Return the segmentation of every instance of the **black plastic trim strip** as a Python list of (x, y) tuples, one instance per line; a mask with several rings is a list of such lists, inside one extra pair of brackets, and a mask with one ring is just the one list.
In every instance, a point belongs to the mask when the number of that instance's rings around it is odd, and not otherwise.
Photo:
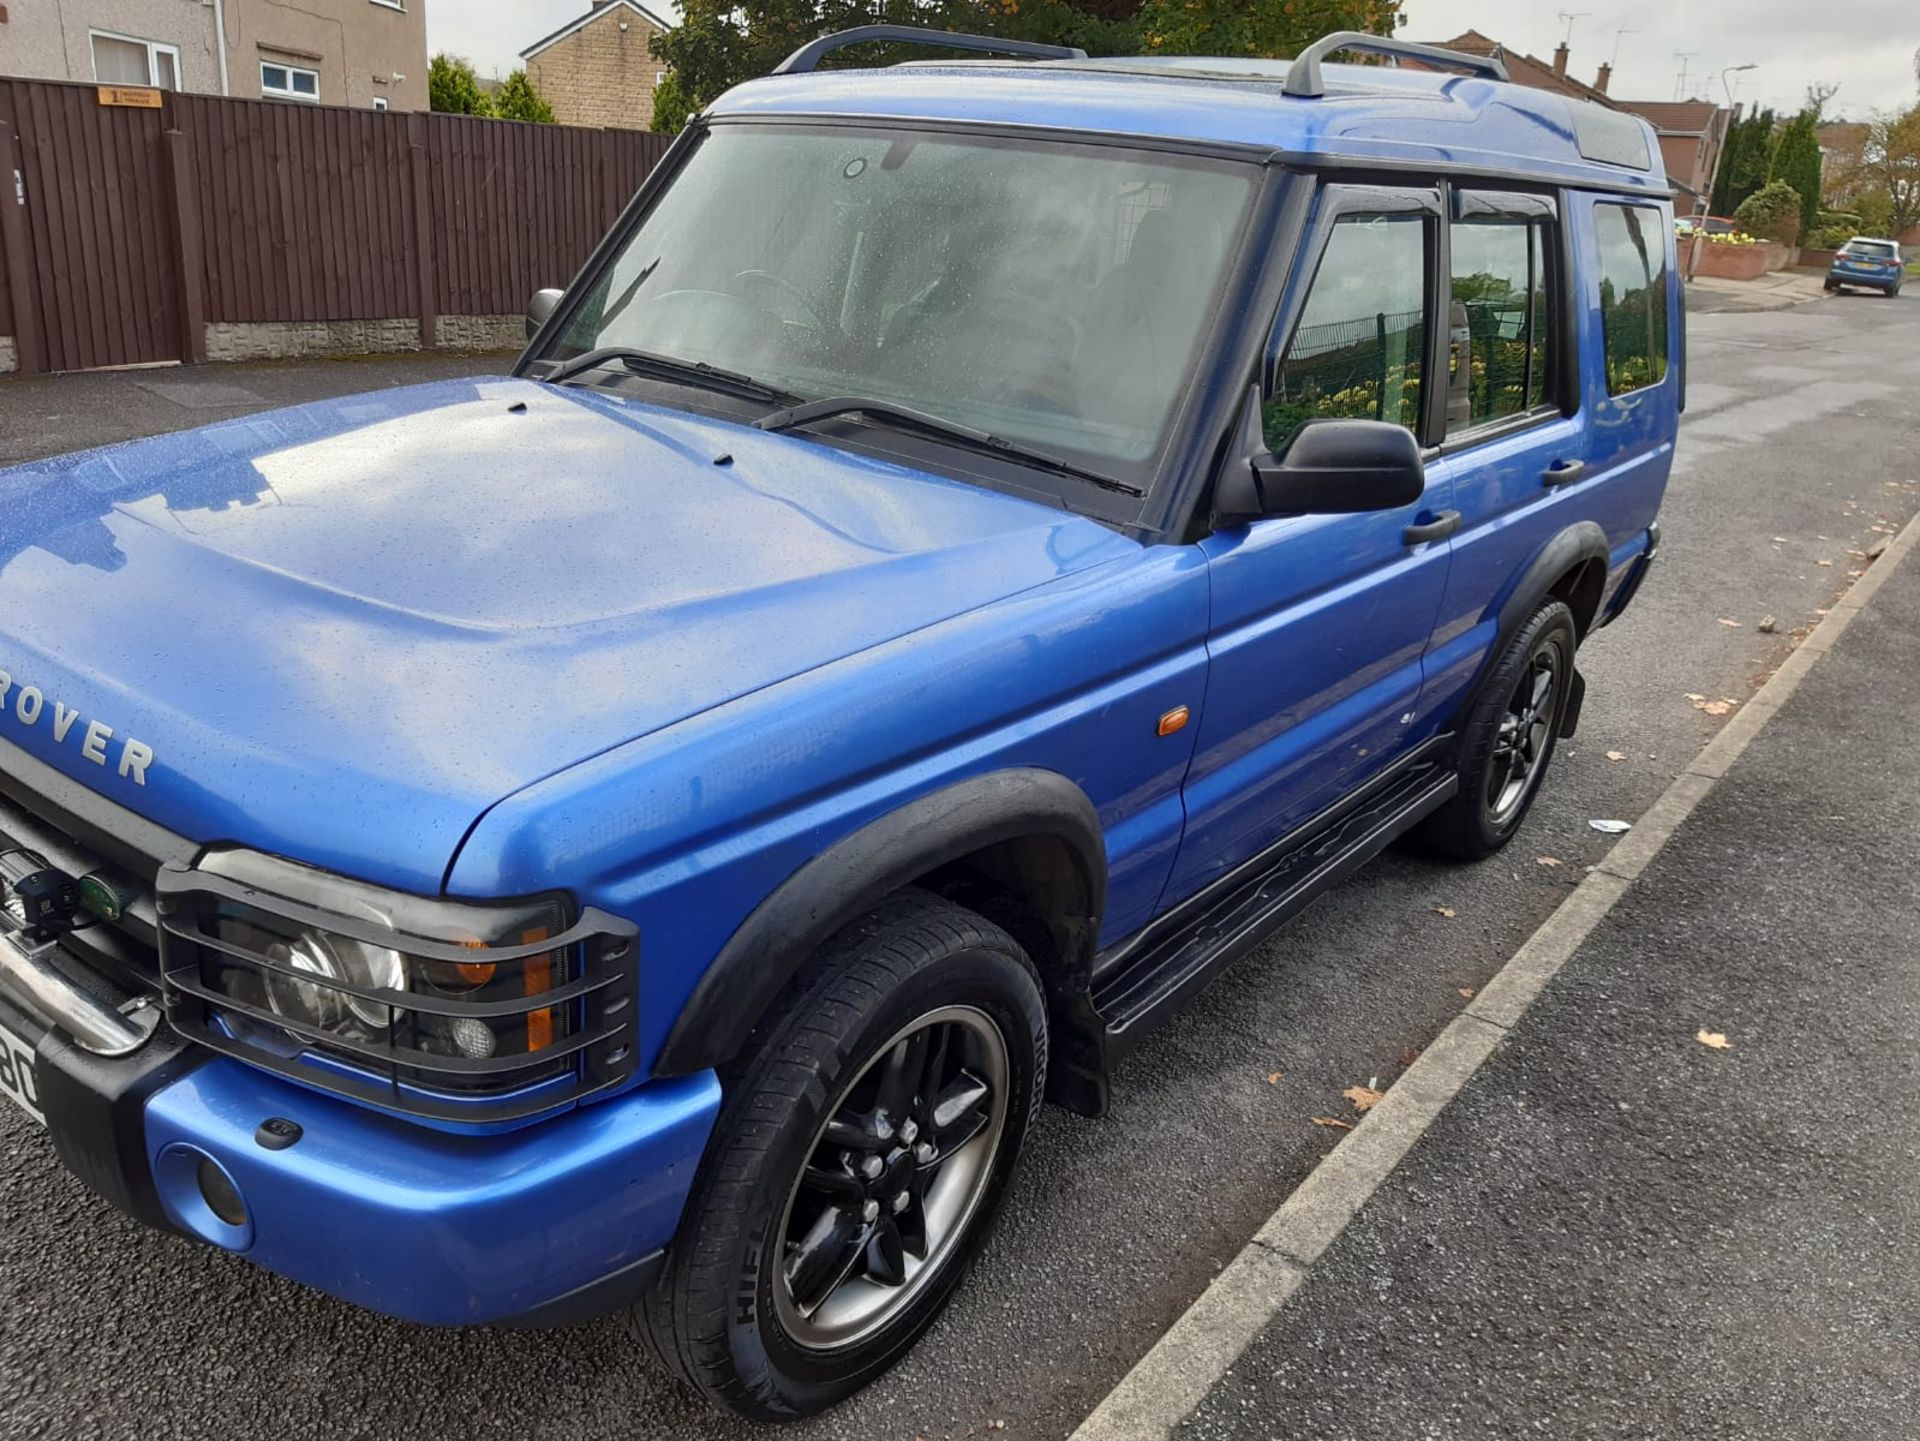
[(198, 843), (153, 822), (65, 775), (10, 741), (0, 740), (0, 794), (60, 833), (139, 876), (150, 878), (163, 863), (189, 861), (199, 848)]

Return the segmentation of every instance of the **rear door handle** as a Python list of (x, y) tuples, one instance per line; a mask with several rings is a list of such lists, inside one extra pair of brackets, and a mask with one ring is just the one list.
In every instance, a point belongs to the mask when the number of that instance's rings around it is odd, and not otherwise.
[(1578, 461), (1557, 463), (1543, 473), (1542, 479), (1545, 486), (1556, 487), (1576, 481), (1584, 475), (1585, 463)]
[(1403, 542), (1409, 547), (1441, 540), (1453, 534), (1459, 529), (1462, 517), (1460, 512), (1453, 510), (1439, 512), (1433, 521), (1408, 527), (1403, 531)]

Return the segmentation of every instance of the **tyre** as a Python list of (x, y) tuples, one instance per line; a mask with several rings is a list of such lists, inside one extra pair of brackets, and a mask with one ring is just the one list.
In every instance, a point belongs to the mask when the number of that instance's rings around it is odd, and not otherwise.
[(1043, 1091), (1048, 1039), (1043, 992), (1030, 960), (1011, 936), (972, 912), (923, 891), (896, 896), (834, 938), (770, 1011), (738, 1063), (724, 1070), (722, 1110), (661, 1279), (632, 1315), (643, 1340), (659, 1360), (709, 1397), (758, 1421), (795, 1420), (844, 1399), (893, 1364), (941, 1312), (989, 1230)]
[(1825, 282), (1824, 287), (1825, 291), (1829, 293), (1834, 293), (1838, 291), (1839, 287), (1833, 280), (1830, 279)]
[(1550, 600), (1541, 605), (1509, 641), (1475, 701), (1462, 729), (1458, 768), (1461, 788), (1450, 802), (1425, 822), (1416, 834), (1430, 849), (1454, 858), (1477, 861), (1504, 848), (1518, 830), (1537, 795), (1554, 750), (1572, 686), (1577, 638), (1572, 612), (1561, 600)]

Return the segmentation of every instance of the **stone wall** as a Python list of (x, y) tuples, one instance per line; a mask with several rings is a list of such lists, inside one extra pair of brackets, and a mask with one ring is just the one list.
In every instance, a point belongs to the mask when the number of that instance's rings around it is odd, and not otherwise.
[[(419, 323), (411, 318), (328, 322), (209, 323), (206, 327), (207, 359), (212, 362), (378, 354), (420, 350)], [(524, 346), (524, 321), (518, 316), (444, 316), (436, 318), (438, 348), (451, 351), (516, 350)]]
[(609, 2), (581, 29), (527, 59), (528, 79), (552, 107), (558, 122), (562, 125), (645, 130), (651, 127), (655, 88), (664, 70), (664, 62), (652, 53), (651, 38), (662, 33), (630, 5)]

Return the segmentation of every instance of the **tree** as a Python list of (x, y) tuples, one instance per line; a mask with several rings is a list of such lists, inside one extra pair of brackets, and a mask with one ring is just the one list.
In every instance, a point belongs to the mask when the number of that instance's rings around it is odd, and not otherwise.
[(1816, 126), (1824, 120), (1826, 108), (1841, 87), (1837, 82), (1810, 82), (1806, 88), (1804, 109), (1812, 113)]
[(555, 123), (555, 115), (550, 105), (533, 86), (524, 69), (518, 69), (510, 74), (492, 100), (492, 112), (497, 118), (535, 123), (550, 124)]
[(1769, 182), (1783, 182), (1797, 193), (1801, 204), (1800, 218), (1801, 228), (1810, 231), (1815, 227), (1820, 206), (1822, 187), (1822, 160), (1816, 129), (1816, 114), (1810, 107), (1794, 117), (1784, 128), (1774, 149), (1769, 175)]
[[(1308, 42), (1336, 29), (1391, 34), (1399, 18), (1397, 0), (683, 0), (681, 25), (654, 43), (671, 68), (675, 102), (697, 110), (733, 84), (769, 72), (786, 54), (820, 34), (869, 23), (912, 24), (1079, 46), (1094, 54), (1121, 56), (1152, 52), (1274, 56), (1291, 55)], [(869, 46), (831, 63), (873, 65), (928, 51), (899, 46)]]
[(1719, 168), (1710, 208), (1714, 214), (1730, 217), (1741, 204), (1766, 183), (1770, 166), (1776, 121), (1775, 111), (1757, 109), (1730, 126)]
[(429, 66), (429, 87), (430, 109), (435, 112), (486, 117), (493, 114), (492, 104), (480, 86), (472, 64), (458, 57), (442, 53), (433, 57)]
[(1920, 104), (1901, 113), (1877, 115), (1870, 125), (1858, 166), (1849, 179), (1862, 190), (1859, 208), (1863, 220), (1882, 218), (1868, 203), (1884, 196), (1886, 229), (1877, 233), (1899, 236), (1920, 223)]
[(668, 71), (656, 85), (650, 129), (659, 134), (676, 135), (685, 128), (694, 113), (694, 109), (687, 99), (676, 74)]

